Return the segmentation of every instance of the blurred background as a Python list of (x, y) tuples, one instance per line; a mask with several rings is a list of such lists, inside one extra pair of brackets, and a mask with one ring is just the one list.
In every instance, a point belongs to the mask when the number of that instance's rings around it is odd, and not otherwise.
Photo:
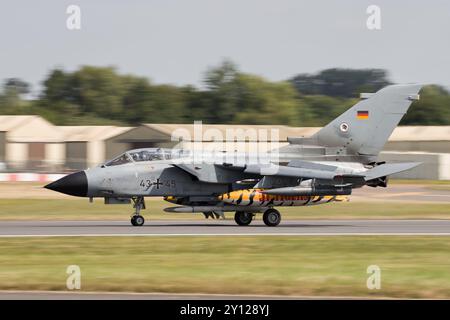
[[(369, 2), (348, 0), (337, 3), (326, 1), (307, 2), (303, 1), (159, 1), (57, 1), (45, 0), (38, 3), (18, 1), (3, 4), (0, 13), (0, 32), (2, 43), (0, 54), (0, 161), (1, 181), (48, 180), (47, 174), (68, 172), (94, 166), (128, 149), (143, 147), (172, 147), (171, 133), (180, 126), (192, 131), (193, 120), (201, 120), (204, 124), (246, 127), (269, 126), (278, 128), (280, 144), (287, 143), (288, 136), (309, 136), (355, 103), (361, 92), (373, 92), (391, 83), (425, 83), (420, 102), (415, 102), (391, 137), (380, 160), (421, 161), (425, 164), (398, 177), (403, 178), (449, 180), (450, 176), (450, 44), (447, 40), (450, 36), (449, 2), (436, 0), (426, 3), (415, 1), (377, 1), (380, 12), (380, 29), (372, 30), (367, 26)], [(74, 4), (79, 11), (69, 9)]]
[[(4, 290), (32, 290), (66, 291), (67, 267), (76, 264), (82, 268), (82, 291), (125, 292), (248, 294), (343, 297), (450, 298), (450, 229), (450, 1), (444, 0), (330, 0), (128, 0), (17, 0), (0, 2), (0, 299), (5, 297)], [(146, 226), (140, 235), (154, 235), (135, 237), (128, 220), (132, 209), (129, 205), (104, 206), (102, 198), (92, 201), (55, 192), (41, 187), (69, 172), (96, 166), (128, 149), (144, 147), (171, 147), (178, 143), (170, 139), (177, 128), (193, 132), (193, 121), (202, 121), (204, 129), (250, 128), (277, 129), (279, 147), (287, 143), (287, 137), (309, 136), (357, 102), (360, 96), (394, 83), (424, 83), (420, 101), (414, 102), (384, 148), (379, 161), (421, 161), (421, 165), (390, 180), (388, 188), (360, 188), (352, 194), (351, 201), (308, 207), (283, 207), (282, 237), (270, 233), (270, 239), (260, 232), (260, 220), (248, 234), (216, 237), (218, 226), (234, 228), (231, 214), (226, 221), (204, 220), (204, 216), (164, 212), (169, 203), (157, 197), (147, 199)], [(368, 266), (375, 264), (382, 269), (382, 290), (367, 289)], [(201, 228), (211, 236), (180, 235), (193, 232), (189, 225)], [(328, 235), (301, 236), (320, 231)], [(189, 141), (183, 141), (182, 147), (189, 148)], [(254, 142), (265, 147), (266, 141)]]

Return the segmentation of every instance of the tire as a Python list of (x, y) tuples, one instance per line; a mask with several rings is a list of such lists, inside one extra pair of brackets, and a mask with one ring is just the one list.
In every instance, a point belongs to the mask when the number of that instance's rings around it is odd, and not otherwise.
[(203, 212), (203, 213), (205, 217), (205, 219), (209, 219), (211, 217), (213, 220), (214, 218), (213, 212), (209, 211), (210, 212)]
[(253, 217), (253, 214), (249, 212), (240, 211), (236, 211), (234, 218), (236, 223), (240, 226), (245, 226), (249, 225), (252, 221)]
[(274, 209), (269, 209), (265, 211), (263, 215), (263, 220), (266, 226), (268, 226), (273, 227), (278, 225), (281, 221), (281, 215), (278, 210)]
[(144, 225), (145, 221), (144, 217), (139, 215), (135, 216), (133, 216), (131, 220), (132, 225), (135, 226), (140, 226)]

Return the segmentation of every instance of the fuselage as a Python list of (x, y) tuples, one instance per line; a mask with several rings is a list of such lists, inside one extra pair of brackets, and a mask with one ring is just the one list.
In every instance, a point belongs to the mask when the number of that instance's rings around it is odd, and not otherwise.
[[(223, 195), (234, 191), (245, 190), (254, 187), (261, 177), (250, 174), (230, 171), (229, 177), (215, 183), (200, 181), (187, 172), (180, 169), (174, 165), (181, 163), (192, 163), (208, 161), (212, 164), (230, 162), (234, 164), (245, 166), (249, 161), (278, 164), (280, 157), (269, 153), (259, 157), (248, 154), (230, 154), (222, 153), (214, 155), (207, 153), (197, 155), (187, 152), (176, 151), (168, 149), (138, 149), (128, 151), (106, 163), (68, 176), (47, 186), (51, 189), (73, 195), (93, 198), (97, 197), (112, 198), (128, 198), (138, 196), (149, 197), (156, 196), (171, 197), (178, 200), (184, 205), (198, 198), (198, 202), (214, 203), (214, 198), (217, 202), (232, 203), (223, 201)], [(336, 167), (334, 174), (353, 174), (367, 170), (361, 163), (353, 162), (347, 162), (317, 161), (317, 164), (332, 165)], [(300, 197), (293, 201), (291, 205), (304, 205), (318, 199), (308, 197)], [(336, 200), (334, 196), (327, 198), (322, 197), (318, 203)], [(273, 205), (282, 205), (287, 202), (283, 200), (278, 201), (274, 196)], [(287, 160), (285, 155), (283, 161), (295, 160), (294, 155)], [(235, 183), (236, 179), (243, 183)], [(201, 197), (206, 197), (203, 201)]]

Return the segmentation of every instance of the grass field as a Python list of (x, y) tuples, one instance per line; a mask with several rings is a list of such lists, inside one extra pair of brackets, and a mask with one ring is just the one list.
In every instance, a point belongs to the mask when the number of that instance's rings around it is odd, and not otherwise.
[(431, 190), (437, 190), (450, 191), (450, 181), (448, 180), (416, 180), (396, 179), (391, 179), (389, 182), (390, 185), (422, 185)]
[[(0, 290), (66, 290), (66, 266), (75, 264), (82, 268), (82, 291), (113, 291), (193, 293), (308, 295), (337, 296), (431, 298), (450, 298), (450, 237), (414, 236), (356, 236), (308, 237), (275, 236), (215, 237), (125, 237), (114, 237), (0, 238)], [(106, 205), (99, 199), (90, 204), (87, 199), (74, 198), (45, 190), (34, 183), (0, 184), (0, 220), (122, 220), (127, 222), (133, 210), (130, 205)], [(280, 207), (284, 219), (450, 219), (450, 202), (413, 202), (382, 201), (335, 203), (309, 207)], [(202, 214), (167, 214), (162, 209), (173, 205), (158, 199), (148, 199), (144, 215), (148, 224), (154, 219), (204, 219)], [(367, 290), (367, 266), (377, 264), (382, 270), (382, 290)], [(448, 184), (430, 182), (423, 184), (430, 188), (448, 188)], [(226, 218), (233, 219), (233, 213), (228, 213)]]
[(412, 185), (410, 184), (419, 185), (450, 185), (450, 180), (427, 180), (407, 179), (390, 179), (388, 184), (399, 185)]
[[(0, 220), (27, 220), (31, 219), (44, 220), (128, 220), (133, 210), (130, 205), (104, 205), (102, 200), (97, 200), (91, 203), (84, 199), (72, 198), (68, 199), (0, 199)], [(306, 207), (278, 207), (284, 219), (345, 219), (360, 218), (383, 219), (450, 219), (450, 203), (417, 203), (413, 205), (405, 205), (405, 203), (395, 202), (377, 203), (350, 202), (346, 203), (335, 203)], [(165, 213), (162, 209), (172, 204), (158, 199), (147, 201), (148, 209), (141, 212), (150, 221), (154, 219), (204, 219), (202, 214), (181, 214)], [(234, 213), (227, 213), (227, 218), (232, 219)]]
[[(128, 220), (133, 210), (130, 205), (113, 205), (105, 206), (102, 199), (97, 199), (91, 204), (86, 199), (68, 196), (42, 188), (43, 183), (31, 182), (2, 182), (0, 186), (0, 220), (26, 220), (30, 219), (49, 220)], [(323, 205), (307, 207), (279, 207), (284, 219), (325, 219), (329, 218), (338, 219), (364, 218), (379, 219), (450, 219), (450, 203), (442, 202), (418, 202), (412, 203), (404, 201), (388, 201), (384, 202), (382, 198), (374, 199), (354, 196), (349, 203), (334, 203)], [(154, 219), (203, 219), (202, 214), (171, 214), (163, 212), (163, 208), (174, 205), (157, 198), (146, 198), (148, 209), (143, 211), (143, 215), (149, 220)], [(407, 180), (393, 180), (391, 184), (419, 184), (427, 189), (450, 190), (449, 181)], [(233, 214), (228, 212), (227, 217), (232, 218)]]
[[(18, 238), (0, 239), (0, 290), (66, 290), (66, 266), (75, 264), (81, 267), (81, 287), (85, 291), (183, 292), (250, 294), (361, 296), (405, 297), (412, 298), (450, 298), (450, 237), (413, 237), (407, 236), (377, 237), (373, 236), (309, 237), (253, 237), (112, 237)], [(367, 290), (367, 267), (374, 264), (381, 268), (381, 290)]]

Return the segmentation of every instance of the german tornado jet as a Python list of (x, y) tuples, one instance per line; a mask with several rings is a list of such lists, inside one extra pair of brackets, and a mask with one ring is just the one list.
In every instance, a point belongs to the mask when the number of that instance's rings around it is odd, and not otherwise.
[(355, 105), (310, 137), (288, 137), (289, 144), (266, 153), (255, 161), (249, 154), (241, 156), (225, 152), (213, 153), (203, 151), (153, 148), (130, 150), (99, 166), (71, 174), (49, 184), (45, 188), (75, 196), (92, 198), (103, 197), (106, 204), (133, 203), (134, 211), (131, 218), (132, 226), (142, 226), (145, 222), (140, 210), (145, 208), (145, 197), (162, 197), (176, 206), (165, 208), (167, 212), (201, 212), (207, 217), (223, 217), (225, 212), (233, 212), (236, 223), (242, 226), (249, 225), (256, 214), (262, 213), (264, 223), (268, 226), (277, 226), (281, 220), (280, 212), (275, 208), (286, 206), (306, 206), (347, 200), (353, 189), (365, 186), (386, 188), (389, 175), (413, 168), (420, 163), (391, 163), (377, 162), (377, 157), (391, 134), (414, 100), (419, 98), (420, 85), (391, 85), (371, 94), (367, 94)]

